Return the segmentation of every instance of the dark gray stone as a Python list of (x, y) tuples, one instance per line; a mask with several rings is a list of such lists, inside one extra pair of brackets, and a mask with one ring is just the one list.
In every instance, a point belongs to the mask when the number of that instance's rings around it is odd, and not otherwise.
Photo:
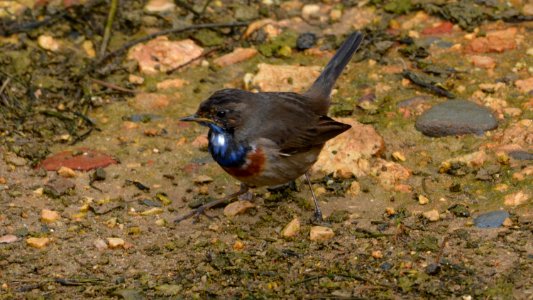
[(462, 100), (450, 100), (443, 103), (437, 104), (420, 116), (417, 120), (415, 126), (417, 130), (428, 136), (436, 137), (453, 135), (476, 134), (480, 135), (489, 130), (495, 129), (498, 125), (497, 120), (489, 109), (473, 102)]
[(509, 156), (517, 160), (533, 160), (533, 153), (531, 153), (524, 151), (511, 151), (510, 153), (509, 151)]
[(296, 44), (298, 50), (302, 51), (310, 48), (314, 46), (316, 42), (317, 39), (315, 34), (313, 33), (303, 33), (298, 36)]
[(499, 210), (500, 211), (493, 211), (486, 213), (480, 215), (474, 219), (474, 223), (476, 227), (483, 228), (496, 228), (500, 227), (503, 223), (505, 219), (509, 217), (509, 213), (508, 212)]

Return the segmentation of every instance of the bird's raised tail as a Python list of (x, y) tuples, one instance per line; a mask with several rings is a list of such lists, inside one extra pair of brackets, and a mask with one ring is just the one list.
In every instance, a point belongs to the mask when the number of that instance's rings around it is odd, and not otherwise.
[(336, 53), (310, 88), (303, 94), (312, 100), (311, 106), (317, 113), (325, 115), (329, 108), (329, 100), (331, 91), (337, 79), (360, 45), (363, 39), (363, 35), (359, 32), (351, 33), (346, 40), (337, 51)]

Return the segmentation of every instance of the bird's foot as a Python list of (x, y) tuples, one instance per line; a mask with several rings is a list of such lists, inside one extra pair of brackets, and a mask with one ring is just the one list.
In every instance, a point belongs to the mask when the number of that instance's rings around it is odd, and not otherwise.
[(243, 201), (253, 201), (254, 199), (254, 194), (251, 192), (249, 191), (245, 193), (239, 196), (238, 195), (238, 200)]

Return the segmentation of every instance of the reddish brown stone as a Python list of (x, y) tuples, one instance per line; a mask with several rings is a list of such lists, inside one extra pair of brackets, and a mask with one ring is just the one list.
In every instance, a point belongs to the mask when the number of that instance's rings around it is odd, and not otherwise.
[(443, 22), (438, 25), (434, 27), (424, 29), (421, 34), (428, 35), (435, 35), (448, 34), (452, 32), (453, 27), (453, 23), (449, 22)]
[(86, 171), (98, 168), (106, 167), (111, 164), (115, 164), (118, 162), (114, 158), (106, 154), (86, 148), (80, 148), (74, 153), (81, 153), (78, 155), (73, 155), (73, 151), (64, 151), (51, 156), (42, 161), (39, 167), (49, 171), (57, 171), (61, 167), (67, 167), (75, 170)]

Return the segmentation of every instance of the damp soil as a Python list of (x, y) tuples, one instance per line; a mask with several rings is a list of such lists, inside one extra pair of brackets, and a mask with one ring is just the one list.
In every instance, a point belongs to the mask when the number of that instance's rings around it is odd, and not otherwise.
[[(403, 86), (401, 74), (382, 71), (387, 64), (415, 63), (421, 58), (407, 57), (396, 51), (378, 53), (385, 36), (393, 43), (398, 43), (379, 26), (364, 28), (371, 39), (338, 82), (330, 115), (351, 117), (375, 127), (385, 142), (384, 159), (393, 160), (393, 152), (401, 152), (406, 159), (400, 163), (411, 170), (408, 193), (382, 187), (374, 175), (341, 179), (329, 176), (313, 178), (313, 189), (322, 191), (319, 196), (327, 224), (336, 233), (332, 239), (322, 242), (309, 241), (309, 231), (312, 226), (313, 206), (309, 188), (299, 179), (294, 186), (274, 191), (254, 189), (254, 208), (228, 219), (220, 207), (208, 211), (206, 216), (174, 224), (172, 220), (190, 210), (191, 203), (222, 197), (238, 190), (238, 183), (213, 162), (208, 152), (192, 142), (206, 131), (202, 127), (180, 122), (179, 118), (193, 113), (199, 103), (214, 91), (229, 85), (241, 88), (243, 75), (255, 72), (259, 63), (324, 66), (328, 58), (311, 57), (302, 53), (262, 55), (225, 68), (195, 66), (179, 70), (178, 76), (190, 82), (181, 89), (164, 92), (171, 96), (180, 92), (163, 111), (139, 111), (131, 104), (135, 95), (97, 85), (91, 78), (127, 86), (127, 76), (136, 70), (126, 61), (112, 59), (93, 69), (96, 59), (83, 59), (75, 50), (54, 56), (36, 46), (35, 37), (51, 32), (79, 33), (100, 42), (109, 4), (99, 1), (67, 10), (66, 16), (55, 17), (63, 8), (28, 11), (15, 21), (21, 24), (38, 20), (37, 16), (57, 18), (57, 23), (14, 32), (17, 43), (2, 44), (0, 78), (8, 88), (2, 89), (0, 115), (4, 119), (0, 127), (0, 187), (0, 235), (15, 234), (20, 241), (0, 245), (0, 299), (77, 299), (276, 298), (395, 299), (399, 298), (526, 299), (533, 297), (533, 205), (529, 204), (505, 208), (510, 214), (510, 226), (491, 229), (474, 227), (473, 218), (484, 212), (502, 209), (505, 194), (531, 190), (531, 180), (515, 181), (511, 175), (529, 165), (530, 161), (488, 159), (481, 169), (459, 164), (450, 172), (442, 172), (443, 161), (474, 152), (518, 120), (508, 117), (499, 120), (499, 128), (482, 136), (471, 135), (436, 138), (425, 137), (414, 128), (415, 117), (406, 117), (397, 111), (402, 101), (428, 95), (428, 104), (440, 103), (447, 99), (417, 85)], [(98, 150), (114, 156), (120, 162), (105, 168), (105, 181), (92, 181), (93, 171), (75, 173), (73, 189), (56, 198), (39, 190), (58, 174), (37, 168), (39, 162), (49, 154), (84, 147)], [(501, 66), (490, 75), (472, 68), (465, 58), (443, 54), (428, 62), (432, 65), (454, 67), (458, 72), (441, 80), (449, 90), (468, 79), (472, 82), (492, 82), (510, 75), (518, 62), (532, 66), (532, 56), (525, 57), (525, 49), (533, 47), (531, 23), (522, 22), (526, 37), (519, 49), (500, 54)], [(109, 49), (117, 49), (131, 38), (143, 36), (143, 2), (135, 1), (117, 19)], [(219, 22), (221, 12), (197, 16), (198, 7), (185, 5), (177, 16), (150, 16), (159, 29), (185, 22)], [(289, 17), (280, 6), (257, 5), (260, 16), (246, 9), (246, 3), (220, 1), (228, 15), (250, 20), (261, 17)], [(406, 1), (370, 1), (388, 18), (410, 18), (419, 10), (437, 9)], [(494, 17), (496, 9), (488, 4), (487, 14), (460, 18), (453, 6), (434, 14), (449, 19), (468, 32), (483, 22), (503, 22)], [(303, 222), (298, 235), (284, 239), (279, 232), (296, 216)], [(127, 243), (122, 248), (98, 250), (95, 240), (119, 237)], [(241, 31), (231, 29), (212, 32), (238, 46)], [(62, 218), (50, 225), (40, 221), (42, 208), (59, 212)], [(48, 237), (52, 241), (42, 249), (29, 248), (25, 240), (30, 237)], [(375, 100), (368, 106), (358, 101), (381, 82), (389, 88), (375, 91)], [(149, 91), (167, 75), (148, 76), (142, 88)], [(129, 128), (124, 123), (144, 113), (153, 114)], [(349, 195), (347, 187), (356, 180), (362, 189), (357, 195)], [(436, 209), (440, 219), (433, 223), (421, 214)], [(504, 100), (517, 107), (524, 101), (512, 93)], [(468, 99), (475, 90), (469, 85), (455, 97)], [(15, 163), (6, 157), (14, 153), (25, 159), (25, 165)], [(197, 184), (193, 180), (204, 174), (213, 182)], [(429, 199), (429, 203), (420, 205), (420, 194)], [(330, 39), (328, 48), (337, 46), (337, 39)], [(522, 119), (531, 118), (531, 110), (525, 110)], [(194, 34), (189, 33), (173, 36), (178, 39)], [(85, 16), (76, 23), (71, 19), (75, 16)], [(480, 169), (489, 175), (480, 180)], [(229, 52), (223, 44), (218, 53)], [(505, 192), (494, 187), (507, 185)], [(346, 0), (346, 8), (356, 4)]]

